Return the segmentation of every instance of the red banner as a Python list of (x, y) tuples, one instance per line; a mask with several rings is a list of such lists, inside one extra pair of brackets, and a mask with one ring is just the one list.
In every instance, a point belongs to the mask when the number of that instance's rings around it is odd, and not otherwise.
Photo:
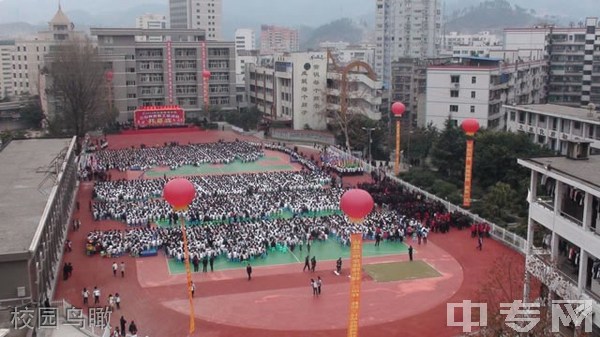
[(134, 113), (134, 123), (136, 128), (160, 127), (181, 126), (185, 125), (185, 111), (178, 106), (149, 106), (137, 109)]
[(347, 335), (349, 337), (358, 337), (360, 305), (360, 299), (362, 276), (362, 233), (356, 233), (351, 235), (351, 246), (350, 269), (350, 298), (349, 317)]
[(168, 90), (168, 94), (169, 104), (173, 104), (174, 97), (173, 94), (173, 78), (172, 57), (172, 43), (169, 39), (169, 41), (167, 41), (167, 76)]
[(463, 207), (470, 207), (471, 203), (471, 194), (472, 174), (473, 156), (473, 152), (474, 148), (473, 139), (467, 139), (465, 166), (464, 189), (463, 196)]

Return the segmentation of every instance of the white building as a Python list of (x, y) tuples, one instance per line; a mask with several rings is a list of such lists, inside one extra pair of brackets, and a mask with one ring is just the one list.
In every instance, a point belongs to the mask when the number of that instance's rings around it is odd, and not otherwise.
[(592, 109), (577, 108), (550, 104), (541, 104), (539, 105), (521, 105), (517, 106), (507, 105), (503, 107), (508, 115), (507, 126), (507, 131), (527, 133), (534, 142), (545, 146), (564, 155), (567, 153), (567, 146), (569, 141), (582, 141), (589, 142), (593, 152), (600, 153), (600, 113)]
[(256, 49), (255, 33), (253, 29), (245, 28), (239, 28), (241, 29), (236, 29), (235, 34), (235, 44), (236, 52), (241, 50), (245, 50), (247, 51)]
[[(325, 130), (328, 122), (328, 110), (339, 108), (340, 98), (339, 82), (341, 77), (339, 70), (332, 68), (328, 70), (327, 52), (305, 52), (303, 53), (285, 53), (259, 59), (257, 64), (248, 64), (246, 68), (246, 86), (249, 98), (249, 103), (256, 106), (265, 114), (265, 118), (269, 121), (287, 125), (297, 130), (308, 128), (315, 130)], [(376, 76), (371, 68), (366, 69), (362, 67), (348, 74), (348, 86), (347, 97), (349, 101), (348, 112), (353, 113), (361, 113), (373, 119), (380, 119), (379, 108), (381, 101), (381, 82), (377, 81)]]
[(426, 58), (435, 57), (439, 54), (441, 47), (441, 26), (442, 22), (441, 1), (437, 0), (376, 0), (376, 49), (375, 70), (385, 87), (389, 87), (391, 76), (391, 66), (392, 62), (402, 57)]
[[(157, 14), (145, 14), (136, 18), (136, 28), (145, 29), (167, 29), (167, 18), (165, 15)], [(138, 36), (135, 41), (145, 41), (160, 42), (160, 36)]]
[(15, 49), (15, 40), (6, 40), (4, 41), (0, 41), (0, 100), (14, 95), (13, 86), (12, 56), (13, 52)]
[(443, 36), (443, 48), (446, 50), (452, 50), (456, 46), (497, 46), (501, 45), (501, 41), (499, 37), (493, 34), (488, 31), (482, 31), (475, 34), (461, 34), (457, 32), (451, 32)]
[[(526, 286), (530, 285), (527, 278), (533, 277), (542, 282), (542, 296), (556, 300), (591, 300), (593, 312), (591, 316), (592, 330), (588, 336), (600, 336), (600, 214), (599, 210), (600, 196), (600, 156), (587, 156), (587, 145), (583, 143), (569, 143), (568, 157), (556, 157), (525, 159), (517, 160), (520, 165), (531, 170), (528, 225), (526, 267), (528, 274), (526, 278)], [(564, 327), (561, 331), (562, 336), (579, 336), (570, 328)], [(529, 296), (529, 287), (524, 294)], [(531, 293), (537, 293), (537, 286)]]
[(207, 40), (222, 40), (222, 0), (169, 0), (169, 6), (170, 28), (175, 29), (201, 29), (205, 31)]
[(349, 46), (345, 49), (340, 49), (330, 50), (332, 56), (336, 58), (336, 61), (340, 64), (347, 64), (353, 61), (360, 61), (364, 62), (368, 64), (374, 68), (375, 62), (375, 49), (373, 48), (357, 46)]
[(470, 56), (479, 57), (490, 57), (491, 51), (501, 50), (504, 48), (501, 46), (492, 46), (482, 45), (478, 46), (468, 45), (456, 45), (452, 47), (452, 57), (466, 57)]
[(544, 98), (544, 87), (546, 75), (544, 71), (545, 61), (520, 62), (512, 64), (505, 64), (501, 60), (472, 58), (464, 58), (462, 64), (436, 65), (427, 67), (427, 77), (425, 125), (432, 124), (439, 129), (443, 129), (446, 120), (450, 119), (459, 126), (464, 119), (475, 118), (483, 128), (503, 129), (505, 125), (505, 116), (501, 110), (501, 106), (506, 103), (521, 104), (529, 104), (540, 103)]
[(40, 71), (43, 67), (44, 63), (44, 57), (56, 46), (65, 41), (83, 39), (86, 37), (84, 32), (74, 30), (74, 25), (64, 13), (59, 5), (57, 12), (48, 24), (49, 29), (46, 31), (40, 31), (34, 38), (24, 39), (19, 39), (15, 41), (15, 48), (12, 54), (13, 87), (14, 95), (23, 95), (21, 94), (40, 95), (41, 80)]
[(293, 52), (299, 51), (299, 30), (286, 27), (270, 25), (261, 25), (260, 46), (260, 51), (261, 55), (268, 55), (276, 53)]

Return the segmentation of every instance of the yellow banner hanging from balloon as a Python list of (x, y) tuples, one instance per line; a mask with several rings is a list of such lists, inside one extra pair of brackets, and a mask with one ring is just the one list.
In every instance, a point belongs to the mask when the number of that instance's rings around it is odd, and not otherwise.
[(348, 330), (347, 337), (358, 337), (360, 306), (360, 298), (362, 275), (362, 233), (357, 233), (355, 234), (351, 234), (351, 246), (350, 269), (350, 275), (351, 279), (350, 284), (350, 300), (349, 313)]
[(473, 139), (467, 139), (465, 166), (464, 188), (463, 197), (463, 207), (470, 207), (471, 203), (471, 190), (472, 178), (473, 156), (474, 148)]

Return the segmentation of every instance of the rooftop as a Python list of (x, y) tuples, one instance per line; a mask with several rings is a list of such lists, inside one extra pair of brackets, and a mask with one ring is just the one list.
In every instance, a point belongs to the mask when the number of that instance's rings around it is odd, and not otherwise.
[(590, 116), (590, 110), (587, 108), (581, 108), (571, 107), (553, 104), (529, 104), (531, 105), (506, 106), (513, 109), (520, 110), (548, 115), (555, 117), (562, 117), (560, 118), (569, 117), (572, 119), (581, 121), (586, 122), (592, 122), (600, 125), (600, 112), (597, 112)]
[(542, 172), (551, 170), (553, 172), (562, 175), (591, 187), (596, 190), (600, 191), (600, 168), (600, 156), (589, 156), (589, 159), (585, 160), (575, 160), (564, 157), (544, 157), (519, 160), (525, 164), (524, 166), (539, 168), (537, 171)]
[(15, 254), (27, 252), (36, 232), (48, 199), (49, 190), (53, 183), (53, 180), (48, 181), (40, 187), (49, 170), (50, 165), (63, 149), (68, 147), (71, 139), (34, 139), (30, 140), (15, 140), (8, 144), (0, 153), (0, 255), (7, 254)]

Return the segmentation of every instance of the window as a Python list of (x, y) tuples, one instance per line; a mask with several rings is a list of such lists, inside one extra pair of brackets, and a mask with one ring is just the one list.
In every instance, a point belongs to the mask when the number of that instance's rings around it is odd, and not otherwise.
[(451, 83), (460, 83), (460, 75), (451, 75)]
[(475, 99), (476, 97), (476, 92), (475, 91), (471, 91), (471, 98)]
[(458, 105), (450, 105), (449, 107), (449, 111), (452, 112), (458, 112)]
[(511, 121), (515, 121), (516, 117), (516, 112), (514, 111), (510, 111), (510, 119)]
[(450, 97), (459, 97), (459, 91), (457, 90), (450, 90)]
[(471, 113), (475, 113), (475, 106), (473, 105), (470, 106), (470, 111)]
[(472, 84), (476, 84), (476, 76), (473, 76), (471, 79)]

